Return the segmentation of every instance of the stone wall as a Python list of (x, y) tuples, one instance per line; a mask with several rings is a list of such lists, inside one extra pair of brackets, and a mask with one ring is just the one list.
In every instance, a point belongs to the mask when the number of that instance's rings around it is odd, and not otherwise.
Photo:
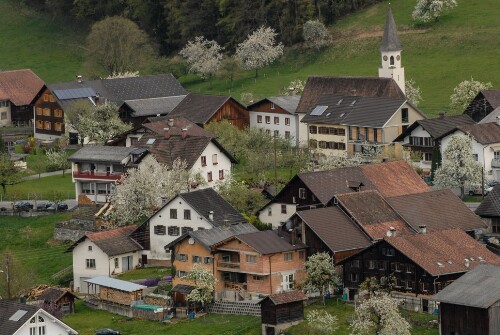
[(54, 240), (71, 241), (76, 241), (85, 235), (95, 230), (93, 222), (86, 220), (75, 219), (71, 219), (70, 221), (61, 222), (57, 224), (54, 230), (53, 238)]

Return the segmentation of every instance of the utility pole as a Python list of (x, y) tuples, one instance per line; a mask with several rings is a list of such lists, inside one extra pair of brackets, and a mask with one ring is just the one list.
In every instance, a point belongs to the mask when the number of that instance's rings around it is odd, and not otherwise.
[(276, 136), (275, 134), (273, 138), (274, 154), (274, 174), (275, 186), (275, 190), (274, 192), (276, 193), (278, 189), (278, 185), (277, 170), (277, 155), (276, 140)]
[(10, 255), (11, 254), (7, 253), (5, 255), (5, 271), (1, 270), (0, 271), (0, 272), (5, 273), (6, 277), (7, 299), (11, 299), (10, 277), (9, 275), (10, 267)]

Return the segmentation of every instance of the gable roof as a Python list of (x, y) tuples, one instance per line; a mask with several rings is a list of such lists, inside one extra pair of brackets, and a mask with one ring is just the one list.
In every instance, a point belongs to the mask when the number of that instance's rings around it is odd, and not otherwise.
[(497, 107), (490, 113), (480, 120), (478, 123), (484, 123), (497, 122), (497, 118), (500, 117), (500, 107)]
[(41, 89), (43, 88), (44, 84), (43, 80), (39, 78), (36, 74), (29, 69), (22, 69), (22, 70), (0, 71), (0, 100), (10, 100), (14, 105), (19, 106), (27, 105), (31, 104), (34, 99)]
[(446, 116), (429, 119), (417, 120), (393, 141), (396, 142), (403, 141), (405, 137), (409, 136), (414, 129), (420, 126), (429, 133), (430, 136), (435, 139), (440, 137), (444, 134), (454, 129), (460, 125), (475, 124), (475, 122), (471, 119), (469, 115), (463, 114), (460, 115)]
[(140, 290), (147, 288), (146, 286), (137, 284), (127, 281), (121, 280), (114, 278), (106, 276), (100, 276), (84, 280), (85, 282), (96, 285), (115, 289), (118, 290), (128, 292), (132, 292)]
[(303, 301), (307, 299), (306, 295), (301, 291), (288, 291), (290, 292), (286, 292), (274, 294), (269, 295), (261, 300), (259, 303), (260, 305), (264, 300), (269, 299), (275, 305), (280, 305), (290, 303), (292, 302)]
[(261, 231), (234, 236), (224, 240), (212, 246), (216, 248), (221, 247), (226, 243), (234, 239), (237, 239), (242, 242), (249, 246), (262, 255), (278, 253), (298, 250), (307, 248), (301, 242), (294, 245), (289, 243), (283, 238), (279, 237), (275, 231), (269, 230), (264, 230), (266, 231)]
[[(483, 123), (467, 125), (461, 125), (456, 127), (456, 129), (461, 131), (472, 136), (476, 142), (484, 145), (496, 143), (500, 143), (500, 125), (495, 122), (489, 123)], [(453, 132), (451, 131), (449, 134)]]
[(493, 188), (476, 209), (474, 213), (482, 217), (500, 217), (500, 184), (496, 184)]
[[(231, 100), (240, 105), (236, 100), (228, 96), (210, 95), (195, 93), (189, 93), (172, 111), (168, 116), (173, 117), (182, 116), (197, 124), (205, 124), (209, 121), (222, 105), (224, 105), (227, 101)], [(246, 107), (242, 106), (240, 107), (244, 108)]]
[(218, 227), (214, 227), (210, 229), (199, 230), (195, 231), (190, 231), (171, 242), (165, 246), (166, 249), (170, 249), (175, 245), (187, 238), (192, 237), (208, 249), (213, 245), (233, 236), (246, 233), (254, 232), (259, 231), (251, 224), (245, 223), (228, 226)]
[(460, 229), (449, 229), (420, 234), (408, 235), (385, 238), (385, 241), (414, 262), (428, 273), (434, 276), (455, 273), (466, 272), (479, 264), (485, 263), (492, 264), (500, 264), (500, 258), (462, 230)]
[(386, 18), (386, 21), (380, 51), (386, 52), (389, 51), (401, 51), (402, 49), (397, 32), (395, 21), (393, 16), (391, 7), (389, 7)]
[(137, 148), (133, 147), (116, 147), (96, 145), (86, 145), (78, 150), (67, 159), (70, 161), (74, 161), (104, 162), (121, 163), (125, 159), (131, 155)]
[(426, 192), (430, 191), (430, 188), (408, 163), (402, 160), (397, 161), (387, 162), (382, 163), (362, 165), (359, 167), (363, 173), (371, 182), (375, 189), (376, 189), (385, 197), (389, 197), (407, 194), (412, 194)]
[(88, 239), (94, 243), (105, 253), (109, 256), (114, 256), (143, 249), (138, 243), (129, 236), (137, 227), (134, 225), (127, 226), (109, 230), (86, 234), (67, 249), (66, 252), (72, 252), (79, 244)]
[(0, 335), (11, 335), (15, 333), (22, 326), (31, 319), (40, 308), (36, 306), (19, 303), (18, 302), (4, 299), (0, 299)]
[(480, 91), (480, 92), (488, 102), (494, 110), (495, 109), (499, 107), (500, 107), (500, 89), (495, 89), (491, 90), (484, 90)]
[(453, 228), (459, 228), (465, 231), (469, 231), (487, 228), (487, 225), (477, 216), (449, 189), (444, 189), (429, 192), (409, 194), (391, 197), (386, 199), (391, 206), (396, 210), (399, 215), (415, 229), (422, 225), (426, 225), (429, 232)]
[(488, 264), (480, 264), (462, 276), (436, 294), (432, 299), (444, 303), (481, 308), (488, 308), (496, 303), (500, 300), (500, 266)]
[(355, 192), (344, 194), (339, 194), (335, 196), (348, 215), (353, 218), (372, 239), (380, 239), (386, 237), (386, 233), (393, 227), (400, 233), (405, 234), (410, 234), (414, 232), (389, 205), (377, 191), (364, 191), (362, 192)]
[(131, 100), (125, 100), (124, 104), (128, 106), (133, 112), (134, 117), (144, 116), (148, 116), (165, 115), (169, 113), (184, 99), (185, 95), (181, 95), (177, 96), (169, 96), (165, 97), (151, 98)]
[(320, 115), (312, 115), (312, 109), (302, 120), (302, 122), (313, 123), (338, 124), (356, 126), (380, 128), (384, 126), (403, 104), (405, 103), (406, 99), (398, 99), (382, 97), (372, 97), (354, 96), (334, 95), (326, 94), (319, 97), (316, 106), (325, 106), (328, 108)]
[(250, 110), (255, 106), (260, 104), (263, 102), (268, 101), (280, 107), (288, 112), (292, 114), (295, 114), (297, 107), (301, 97), (299, 96), (274, 96), (276, 97), (271, 97), (265, 98), (261, 100), (251, 104), (247, 106), (247, 109)]
[(296, 214), (328, 247), (334, 253), (348, 250), (352, 250), (364, 248), (372, 244), (366, 234), (355, 225), (338, 207), (334, 206), (295, 212)]
[(62, 289), (55, 287), (50, 287), (43, 291), (43, 293), (39, 296), (38, 300), (41, 300), (51, 302), (56, 302), (60, 300), (63, 296), (67, 295), (67, 294), (76, 299), (80, 299), (78, 297), (71, 292), (67, 290)]
[(391, 78), (365, 77), (332, 77), (310, 76), (307, 80), (296, 111), (298, 113), (309, 113), (317, 104), (318, 98), (325, 94), (329, 94), (349, 96), (362, 96), (367, 97), (372, 96), (393, 98), (406, 100), (405, 96), (395, 81)]

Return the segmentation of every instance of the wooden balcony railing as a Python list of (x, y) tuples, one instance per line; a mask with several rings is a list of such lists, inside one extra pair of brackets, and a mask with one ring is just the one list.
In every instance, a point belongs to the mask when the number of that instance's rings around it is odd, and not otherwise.
[(117, 172), (112, 173), (91, 171), (77, 171), (73, 172), (73, 178), (93, 179), (114, 180), (118, 180), (121, 178), (122, 174)]
[(240, 264), (239, 262), (223, 261), (218, 261), (217, 264), (218, 267), (223, 268), (238, 269), (240, 268)]

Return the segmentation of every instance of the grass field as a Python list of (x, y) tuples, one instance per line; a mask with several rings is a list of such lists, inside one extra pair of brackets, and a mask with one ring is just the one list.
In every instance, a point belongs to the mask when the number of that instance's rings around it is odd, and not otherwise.
[(67, 172), (64, 176), (60, 175), (45, 177), (38, 179), (26, 180), (16, 184), (7, 186), (7, 196), (0, 195), (0, 201), (32, 200), (36, 194), (37, 199), (48, 200), (53, 200), (55, 194), (59, 193), (66, 199), (75, 199), (75, 189), (70, 172)]
[(148, 279), (161, 278), (171, 275), (171, 268), (167, 267), (152, 267), (146, 268), (136, 269), (129, 271), (118, 276), (119, 279), (126, 280)]

